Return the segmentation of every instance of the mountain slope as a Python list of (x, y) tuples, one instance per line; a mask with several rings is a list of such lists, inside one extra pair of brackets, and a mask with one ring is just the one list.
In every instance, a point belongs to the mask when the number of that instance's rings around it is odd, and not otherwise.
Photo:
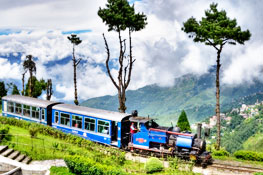
[[(172, 121), (175, 122), (177, 117), (183, 108), (186, 112), (190, 122), (199, 121), (210, 115), (214, 115), (215, 103), (215, 72), (214, 70), (199, 77), (191, 74), (185, 75), (179, 78), (175, 79), (175, 85), (172, 87), (160, 87), (156, 85), (152, 85), (146, 86), (137, 90), (127, 91), (127, 112), (129, 113), (135, 109), (139, 111), (139, 115), (144, 116), (158, 117), (161, 123), (168, 124)], [(238, 104), (237, 99), (254, 94), (259, 92), (263, 92), (263, 84), (258, 81), (255, 83), (248, 86), (247, 84), (236, 87), (231, 87), (225, 85), (221, 86), (221, 97), (222, 111), (230, 109), (229, 107), (236, 106), (233, 104)], [(118, 100), (117, 96), (104, 96), (86, 100), (80, 105), (116, 111), (118, 110)]]

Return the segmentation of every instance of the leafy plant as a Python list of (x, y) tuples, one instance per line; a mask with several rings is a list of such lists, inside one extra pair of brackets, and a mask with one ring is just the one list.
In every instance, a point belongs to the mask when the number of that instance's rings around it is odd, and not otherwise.
[(263, 153), (259, 153), (251, 151), (241, 150), (237, 151), (234, 154), (235, 157), (239, 159), (245, 160), (258, 161), (263, 161)]
[(145, 170), (148, 174), (149, 173), (159, 172), (162, 171), (164, 168), (162, 163), (158, 158), (152, 157), (148, 159), (145, 165)]
[(29, 128), (29, 133), (32, 139), (33, 138), (37, 138), (37, 136), (39, 129), (37, 126), (33, 126)]
[(0, 126), (0, 144), (1, 142), (10, 141), (11, 139), (11, 135), (9, 133), (9, 127), (7, 126)]

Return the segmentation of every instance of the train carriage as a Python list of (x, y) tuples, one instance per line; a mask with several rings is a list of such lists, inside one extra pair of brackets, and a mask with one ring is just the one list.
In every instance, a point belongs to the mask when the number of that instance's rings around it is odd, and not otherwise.
[(2, 115), (7, 117), (11, 117), (24, 120), (40, 123), (47, 125), (51, 125), (52, 117), (52, 106), (53, 106), (60, 103), (56, 102), (55, 102), (43, 100), (40, 99), (23, 96), (17, 95), (10, 95), (2, 98)]
[(129, 131), (123, 129), (122, 125), (126, 125), (125, 122), (131, 116), (128, 114), (103, 110), (86, 107), (81, 106), (77, 106), (69, 104), (58, 104), (53, 107), (52, 112), (53, 119), (52, 122), (52, 127), (56, 128), (64, 132), (71, 133), (75, 134), (87, 139), (105, 144), (112, 145), (119, 147), (126, 143), (122, 142), (121, 139)]

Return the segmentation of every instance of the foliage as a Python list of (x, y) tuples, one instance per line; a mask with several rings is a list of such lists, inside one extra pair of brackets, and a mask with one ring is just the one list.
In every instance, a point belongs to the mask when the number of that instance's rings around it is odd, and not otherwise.
[(129, 28), (133, 31), (138, 31), (142, 29), (146, 26), (146, 16), (142, 13), (143, 14), (137, 13), (136, 15), (135, 11), (134, 6), (130, 6), (128, 1), (126, 0), (107, 0), (108, 4), (107, 4), (105, 9), (99, 8), (98, 14), (103, 21), (104, 22), (108, 25), (108, 31), (112, 31), (113, 30), (118, 32), (122, 30), (123, 31), (127, 29), (125, 28)]
[[(42, 78), (39, 82), (35, 76), (33, 76), (32, 79), (32, 97), (36, 98), (40, 96), (42, 93), (42, 91), (46, 89), (46, 85), (47, 85), (46, 83)], [(26, 83), (25, 96), (29, 96), (29, 87), (30, 81), (31, 79), (29, 78), (27, 85)]]
[(232, 153), (238, 150), (244, 149), (243, 148), (243, 144), (247, 139), (255, 134), (259, 129), (260, 128), (262, 128), (262, 126), (261, 122), (259, 122), (257, 117), (255, 117), (251, 119), (248, 119), (243, 122), (237, 127), (235, 128), (234, 132), (226, 132), (225, 131), (224, 136), (222, 139), (222, 144), (228, 152)]
[(101, 164), (89, 158), (87, 158), (80, 156), (67, 156), (64, 160), (71, 172), (76, 174), (83, 175), (109, 175), (107, 174), (116, 175), (120, 175), (125, 173), (120, 169), (114, 167)]
[(10, 141), (11, 139), (11, 135), (9, 135), (9, 127), (5, 126), (0, 126), (0, 144), (1, 142)]
[(182, 131), (191, 131), (190, 125), (186, 114), (184, 110), (183, 110), (180, 115), (178, 119), (177, 125), (181, 130)]
[(205, 16), (207, 17), (203, 17), (201, 21), (197, 22), (196, 19), (192, 17), (189, 19), (183, 24), (185, 26), (181, 29), (185, 32), (189, 34), (189, 37), (193, 38), (194, 42), (202, 42), (213, 47), (227, 43), (236, 45), (235, 44), (237, 43), (242, 44), (246, 41), (250, 39), (251, 34), (249, 30), (243, 31), (242, 32), (240, 26), (237, 26), (237, 24), (236, 19), (230, 19), (227, 15), (225, 10), (218, 11), (217, 8), (217, 4), (213, 3), (212, 3), (209, 9), (205, 11)]
[[(259, 152), (263, 152), (263, 133), (260, 133), (260, 132), (250, 137), (243, 143), (243, 148), (246, 150), (254, 151)], [(262, 127), (261, 129), (263, 129)]]
[(148, 159), (145, 165), (145, 169), (147, 173), (151, 173), (158, 172), (162, 171), (164, 168), (162, 163), (159, 159), (155, 157), (152, 157)]
[(14, 84), (13, 83), (12, 93), (10, 94), (15, 95), (20, 95), (20, 93), (16, 85)]
[(253, 174), (255, 175), (263, 175), (263, 172), (257, 172), (255, 173)]
[(220, 157), (225, 156), (229, 157), (230, 153), (223, 149), (219, 149), (221, 150), (214, 150), (212, 153), (213, 156), (219, 156)]
[(70, 170), (66, 167), (58, 167), (52, 166), (50, 169), (50, 175), (75, 175), (72, 173), (68, 171)]
[(1, 81), (0, 84), (0, 102), (2, 98), (2, 97), (7, 95), (7, 88), (6, 90), (5, 85), (3, 81)]
[(251, 151), (241, 150), (237, 151), (234, 154), (235, 157), (239, 159), (245, 160), (258, 161), (263, 161), (263, 153), (259, 153)]
[(38, 131), (39, 130), (37, 126), (31, 126), (29, 129), (29, 134), (30, 134), (32, 138), (36, 138), (37, 137)]

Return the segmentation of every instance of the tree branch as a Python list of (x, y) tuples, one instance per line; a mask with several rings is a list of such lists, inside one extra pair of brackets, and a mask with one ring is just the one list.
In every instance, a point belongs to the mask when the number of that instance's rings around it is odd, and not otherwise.
[(120, 65), (119, 70), (118, 76), (119, 84), (119, 88), (124, 86), (122, 80), (123, 63), (124, 52), (123, 51), (123, 46), (122, 42), (123, 42), (121, 38), (121, 33), (119, 29), (118, 31), (119, 37), (120, 49), (119, 64)]
[(132, 52), (132, 48), (131, 35), (131, 31), (129, 27), (129, 42), (130, 48), (129, 61), (130, 65), (129, 63), (129, 69), (127, 82), (125, 82), (125, 88), (126, 90), (130, 82), (132, 69), (133, 63), (136, 61), (134, 60), (133, 59)]
[(120, 87), (119, 87), (113, 78), (110, 71), (109, 66), (110, 53), (108, 45), (106, 39), (104, 35), (104, 34), (103, 32), (104, 43), (105, 41), (105, 46), (107, 54), (106, 64), (107, 72), (109, 76), (115, 87), (119, 90)]
[(76, 64), (77, 67), (78, 65), (82, 59), (83, 58), (79, 58), (75, 64)]
[(205, 39), (218, 51), (219, 50), (209, 39)]

